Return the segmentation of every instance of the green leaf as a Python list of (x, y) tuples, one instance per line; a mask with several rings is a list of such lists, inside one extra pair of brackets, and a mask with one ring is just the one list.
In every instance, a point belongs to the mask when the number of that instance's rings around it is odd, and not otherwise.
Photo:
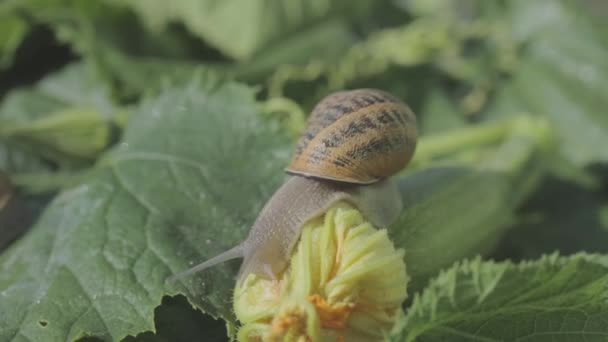
[(29, 25), (21, 18), (6, 13), (2, 13), (2, 9), (0, 6), (0, 70), (7, 68), (12, 64), (15, 53), (20, 44), (30, 30)]
[(521, 63), (511, 82), (506, 82), (499, 93), (496, 106), (490, 111), (492, 116), (508, 116), (518, 111), (523, 111), (545, 116), (554, 124), (561, 139), (561, 154), (572, 163), (579, 166), (585, 166), (591, 163), (608, 161), (608, 118), (604, 110), (608, 104), (608, 100), (603, 94), (608, 76), (608, 49), (603, 42), (606, 38), (587, 16), (582, 16), (572, 3), (565, 1), (518, 1), (511, 2), (511, 17), (514, 36), (527, 45), (521, 58)]
[[(133, 74), (132, 69), (134, 62), (116, 69), (115, 55), (120, 54), (143, 64), (155, 63), (159, 66), (167, 66), (164, 71), (168, 73), (174, 66), (186, 67), (200, 62), (196, 60), (203, 57), (213, 59), (221, 56), (182, 30), (173, 28), (158, 32), (151, 32), (143, 27), (135, 14), (123, 5), (99, 0), (85, 2), (70, 0), (26, 0), (12, 2), (12, 11), (28, 18), (33, 24), (50, 28), (59, 42), (68, 44), (75, 54), (79, 55), (88, 68), (95, 71), (95, 76), (110, 84), (116, 98), (132, 100), (147, 92), (145, 87), (134, 94), (120, 84), (122, 72)], [(137, 75), (158, 84), (159, 73), (148, 75), (145, 68), (135, 68), (142, 71)], [(189, 69), (190, 75), (193, 69)], [(138, 84), (146, 84), (142, 81)], [(65, 94), (69, 93), (66, 88)]]
[(606, 300), (608, 293), (608, 259), (604, 256), (580, 254), (570, 257), (547, 256), (537, 261), (527, 262), (517, 265), (510, 263), (483, 262), (479, 259), (457, 264), (434, 279), (423, 293), (416, 296), (406, 315), (394, 329), (389, 340), (394, 341), (436, 341), (440, 340), (459, 341), (604, 341), (608, 333), (608, 304)]
[[(340, 90), (358, 81), (365, 80), (389, 73), (389, 69), (394, 66), (403, 67), (419, 66), (433, 61), (440, 50), (451, 44), (456, 44), (457, 38), (450, 36), (447, 24), (429, 20), (420, 20), (408, 25), (382, 30), (369, 35), (365, 39), (351, 46), (340, 59), (333, 59), (313, 58), (305, 65), (280, 65), (269, 81), (269, 92), (271, 97), (282, 96), (285, 88), (291, 83), (300, 82), (309, 83), (313, 81), (321, 83), (315, 95), (325, 95), (330, 92)], [(409, 84), (407, 75), (399, 75), (402, 83)], [(382, 84), (383, 88), (387, 89), (386, 84)]]
[[(164, 81), (186, 80), (198, 69), (214, 70), (228, 78), (235, 78), (251, 82), (265, 81), (278, 65), (306, 63), (312, 57), (335, 60), (357, 39), (342, 12), (325, 15), (321, 18), (291, 31), (282, 33), (245, 61), (237, 62), (229, 61), (196, 37), (192, 36), (173, 23), (166, 25), (142, 27), (137, 17), (131, 12), (128, 4), (111, 1), (96, 1), (84, 3), (67, 0), (57, 0), (51, 3), (30, 0), (23, 5), (23, 10), (38, 21), (51, 27), (60, 41), (67, 43), (84, 58), (86, 64), (94, 69), (112, 85), (116, 96), (121, 99), (130, 100), (157, 93)], [(179, 8), (197, 4), (184, 1), (169, 5)], [(148, 12), (152, 7), (143, 2), (132, 6), (144, 6)], [(247, 31), (238, 32), (237, 40), (245, 36)], [(188, 16), (197, 16), (197, 13), (188, 12)], [(277, 9), (285, 4), (277, 2)], [(229, 26), (234, 27), (232, 19)], [(263, 23), (270, 22), (262, 18)], [(328, 46), (327, 41), (333, 42)]]
[(520, 71), (510, 84), (506, 84), (504, 90), (499, 95), (497, 106), (494, 110), (499, 116), (509, 116), (514, 110), (531, 112), (548, 117), (555, 126), (561, 138), (561, 155), (575, 165), (584, 166), (593, 162), (608, 161), (608, 151), (604, 148), (608, 143), (608, 122), (604, 122), (606, 118), (603, 111), (604, 99), (595, 88), (591, 89), (570, 79), (566, 79), (557, 74), (558, 70), (554, 69), (536, 58), (522, 65)]
[(204, 81), (167, 91), (155, 101), (148, 101), (131, 120), (118, 147), (103, 159), (95, 172), (81, 185), (60, 195), (45, 212), (31, 233), (15, 245), (0, 258), (0, 340), (20, 340), (71, 341), (86, 335), (114, 340), (154, 329), (153, 313), (164, 295), (182, 293), (206, 313), (234, 322), (231, 306), (231, 287), (237, 264), (229, 263), (172, 287), (164, 286), (168, 276), (216, 254), (240, 241), (264, 203), (282, 179), (282, 168), (288, 156), (287, 139), (258, 119), (252, 90), (233, 84), (222, 85), (211, 81)]
[[(226, 72), (233, 74), (239, 79), (248, 81), (257, 80), (265, 81), (276, 69), (278, 65), (300, 65), (307, 64), (311, 59), (332, 60), (339, 60), (357, 39), (345, 19), (329, 19), (319, 23), (302, 29), (290, 36), (284, 37), (256, 54), (248, 61), (226, 66)], [(328, 47), (327, 42), (333, 42)]]
[(127, 2), (148, 26), (159, 31), (174, 21), (183, 23), (191, 32), (204, 39), (227, 55), (239, 60), (244, 60), (248, 59), (271, 42), (280, 40), (283, 36), (291, 34), (304, 27), (315, 24), (330, 16), (337, 17), (349, 16), (358, 13), (362, 13), (370, 7), (371, 1), (360, 1), (355, 3), (339, 0), (317, 0), (313, 1), (293, 0), (288, 1), (266, 0), (231, 0), (218, 2), (209, 0), (203, 1), (176, 1), (172, 2), (131, 0)]
[(411, 278), (410, 291), (420, 290), (437, 271), (450, 265), (455, 261), (481, 253), (491, 252), (499, 238), (514, 221), (516, 208), (521, 205), (547, 171), (546, 155), (554, 143), (547, 122), (524, 116), (513, 120), (463, 129), (421, 139), (413, 162), (415, 170), (400, 180), (405, 206), (400, 218), (390, 229), (392, 239), (406, 251), (405, 261)]
[[(355, 38), (345, 21), (336, 19), (326, 21), (299, 31), (294, 34), (274, 43), (247, 61), (236, 62), (219, 62), (209, 61), (204, 63), (191, 59), (161, 58), (128, 54), (110, 44), (94, 57), (103, 73), (113, 80), (119, 93), (126, 98), (137, 98), (144, 94), (154, 94), (164, 85), (188, 80), (193, 73), (201, 69), (216, 73), (226, 79), (235, 79), (255, 84), (267, 81), (268, 77), (274, 73), (278, 65), (299, 65), (306, 64), (311, 57), (322, 59), (334, 60), (339, 59), (354, 42)], [(327, 41), (332, 41), (331, 46), (327, 46)]]

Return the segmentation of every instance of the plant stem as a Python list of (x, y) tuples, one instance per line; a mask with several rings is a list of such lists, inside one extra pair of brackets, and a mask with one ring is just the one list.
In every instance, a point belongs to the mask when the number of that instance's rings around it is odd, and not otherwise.
[(417, 166), (446, 155), (459, 151), (475, 147), (479, 147), (497, 143), (513, 132), (515, 128), (521, 125), (522, 121), (529, 121), (530, 119), (524, 116), (520, 116), (507, 120), (474, 126), (432, 136), (422, 137), (419, 141), (415, 155), (411, 166)]

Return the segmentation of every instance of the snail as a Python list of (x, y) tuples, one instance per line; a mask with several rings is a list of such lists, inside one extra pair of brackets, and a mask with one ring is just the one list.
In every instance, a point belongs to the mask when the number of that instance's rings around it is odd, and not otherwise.
[(343, 200), (354, 205), (376, 226), (387, 226), (395, 220), (402, 210), (402, 201), (396, 185), (390, 177), (408, 164), (415, 150), (417, 137), (416, 117), (406, 104), (386, 92), (374, 89), (360, 89), (338, 92), (327, 96), (316, 105), (309, 118), (307, 128), (297, 144), (293, 159), (285, 171), (290, 175), (265, 205), (252, 227), (246, 240), (236, 246), (190, 269), (170, 278), (174, 280), (205, 269), (230, 259), (245, 258), (236, 279), (244, 280), (248, 274), (253, 273), (263, 278), (274, 279), (287, 267), (291, 254), (300, 236), (301, 230), (305, 222), (322, 214), (337, 201)]

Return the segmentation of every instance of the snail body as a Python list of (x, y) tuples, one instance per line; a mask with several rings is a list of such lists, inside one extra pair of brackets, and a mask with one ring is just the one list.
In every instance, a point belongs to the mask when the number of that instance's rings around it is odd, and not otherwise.
[(387, 180), (368, 186), (354, 187), (344, 183), (321, 181), (309, 178), (297, 176), (292, 176), (278, 189), (263, 209), (251, 229), (248, 237), (242, 244), (244, 260), (238, 277), (253, 273), (274, 279), (287, 265), (290, 256), (299, 237), (304, 223), (311, 219), (323, 214), (333, 204), (341, 200), (349, 202), (360, 209), (375, 225), (384, 226), (391, 223), (398, 215), (402, 209), (401, 197), (391, 180)]
[(417, 135), (415, 116), (405, 104), (386, 92), (372, 89), (361, 89), (334, 93), (325, 98), (313, 109), (308, 122), (308, 127), (297, 144), (293, 160), (286, 169), (290, 176), (265, 205), (252, 227), (246, 240), (229, 250), (172, 278), (178, 278), (200, 271), (224, 261), (241, 257), (245, 258), (237, 278), (242, 281), (250, 273), (273, 280), (285, 269), (304, 225), (307, 221), (322, 214), (337, 201), (347, 201), (359, 209), (367, 219), (377, 226), (387, 226), (397, 218), (402, 209), (401, 198), (396, 186), (389, 177), (405, 167), (414, 153)]

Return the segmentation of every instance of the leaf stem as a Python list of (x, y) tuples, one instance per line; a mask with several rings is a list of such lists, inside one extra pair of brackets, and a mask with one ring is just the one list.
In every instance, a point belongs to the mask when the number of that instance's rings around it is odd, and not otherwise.
[(507, 120), (478, 125), (465, 128), (446, 133), (423, 137), (419, 141), (412, 165), (417, 166), (438, 158), (463, 150), (495, 144), (503, 140), (508, 136), (515, 133), (522, 134), (528, 136), (534, 136), (539, 135), (541, 139), (545, 132), (537, 132), (537, 128), (541, 127), (536, 121), (527, 115), (520, 115)]
[(447, 155), (451, 153), (469, 148), (493, 144), (501, 140), (510, 132), (513, 126), (512, 120), (474, 126), (445, 133), (423, 137), (419, 141), (415, 155), (412, 163), (417, 165)]
[(91, 171), (91, 169), (82, 169), (84, 170), (74, 171), (43, 172), (21, 173), (14, 174), (10, 176), (11, 182), (17, 187), (29, 194), (38, 194), (51, 193), (80, 183)]

